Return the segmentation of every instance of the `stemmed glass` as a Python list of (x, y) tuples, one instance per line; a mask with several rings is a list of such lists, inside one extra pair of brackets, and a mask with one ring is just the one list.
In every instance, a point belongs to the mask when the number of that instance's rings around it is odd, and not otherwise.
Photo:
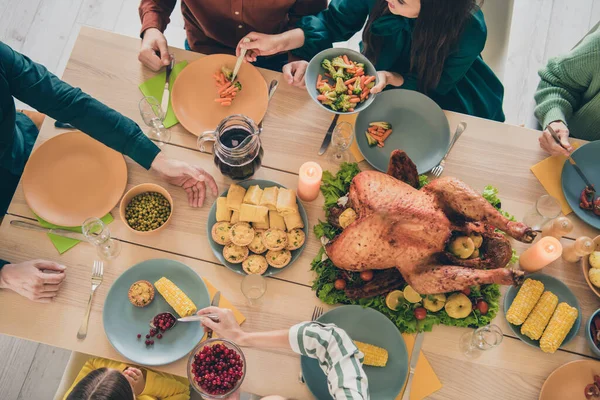
[(115, 258), (119, 255), (121, 248), (120, 242), (111, 238), (110, 230), (103, 221), (97, 218), (87, 218), (82, 225), (82, 232), (89, 242), (95, 246), (99, 255), (106, 260), (110, 260)]
[(266, 279), (262, 275), (256, 274), (251, 274), (244, 277), (241, 283), (241, 290), (251, 306), (256, 306), (262, 304), (262, 298), (266, 291), (266, 285), (267, 287)]
[(148, 138), (155, 140), (159, 146), (169, 143), (171, 139), (171, 132), (165, 127), (163, 123), (166, 113), (162, 108), (160, 102), (153, 96), (143, 97), (139, 103), (139, 108), (140, 114), (146, 125), (150, 127), (150, 129), (147, 134)]
[(503, 334), (500, 328), (495, 325), (487, 325), (470, 332), (468, 332), (462, 335), (459, 341), (459, 347), (464, 356), (469, 359), (474, 359), (480, 357), (483, 351), (489, 350), (499, 346), (503, 339)]
[(529, 212), (524, 216), (523, 223), (535, 230), (540, 230), (544, 224), (560, 215), (561, 211), (560, 203), (553, 197), (549, 195), (542, 195), (537, 200), (535, 204)]
[(354, 129), (353, 125), (347, 122), (339, 122), (336, 126), (332, 134), (332, 138), (331, 142), (332, 146), (329, 159), (332, 163), (340, 164), (344, 162), (348, 162), (350, 158), (349, 157), (348, 151), (354, 139)]

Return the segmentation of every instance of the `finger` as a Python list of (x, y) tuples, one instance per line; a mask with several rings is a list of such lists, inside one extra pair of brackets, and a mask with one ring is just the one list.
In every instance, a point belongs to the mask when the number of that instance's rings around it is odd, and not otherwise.
[(49, 297), (43, 298), (39, 298), (38, 297), (31, 299), (35, 302), (42, 303), (50, 303), (52, 302), (52, 298), (47, 298)]
[(562, 130), (559, 134), (559, 137), (562, 145), (567, 149), (567, 153), (571, 151), (572, 151), (572, 147), (569, 141), (568, 140), (568, 133), (563, 131)]
[(56, 285), (61, 283), (65, 279), (66, 275), (65, 273), (46, 273), (39, 271), (38, 276), (42, 279), (42, 283), (45, 284)]
[(301, 85), (304, 80), (305, 73), (305, 69), (303, 68), (297, 68), (295, 72), (294, 79), (294, 85)]
[(189, 165), (185, 166), (184, 174), (198, 181), (202, 181), (202, 183), (205, 179), (205, 177), (202, 173), (201, 170), (196, 167), (196, 168)]
[(188, 204), (191, 206), (193, 203), (193, 192), (191, 188), (184, 188), (185, 192), (186, 191), (188, 198)]
[(134, 376), (138, 377), (142, 376), (142, 372), (139, 369), (135, 368), (131, 368), (129, 369), (134, 375)]
[(248, 34), (239, 42), (239, 45), (240, 49), (246, 49), (246, 50), (258, 48), (257, 46), (261, 44), (261, 35), (255, 32), (252, 32)]
[(43, 260), (37, 260), (34, 265), (40, 270), (51, 270), (61, 272), (66, 270), (66, 266), (59, 264), (55, 262)]
[(200, 310), (195, 314), (199, 315), (218, 314), (219, 314), (223, 312), (223, 311), (221, 308), (213, 306), (209, 306)]
[(54, 285), (52, 284), (45, 284), (42, 289), (43, 292), (58, 292), (60, 289), (61, 285), (59, 284)]
[(154, 50), (150, 48), (146, 48), (141, 51), (138, 58), (140, 62), (152, 70), (156, 71), (160, 70), (161, 66), (161, 62), (159, 57), (155, 54)]
[(198, 189), (198, 206), (201, 207), (203, 206), (206, 196), (206, 187), (204, 182), (199, 181), (197, 185), (196, 186)]
[(294, 79), (293, 74), (293, 70), (292, 65), (293, 64), (289, 63), (285, 65), (284, 65), (282, 69), (284, 79), (289, 85), (293, 84)]
[(202, 318), (201, 321), (200, 321), (203, 326), (210, 329), (214, 331), (218, 327), (218, 323), (215, 322), (209, 318)]
[(375, 94), (379, 93), (383, 90), (384, 84), (383, 82), (380, 82), (372, 88), (371, 87), (370, 93)]
[(166, 40), (159, 40), (157, 41), (158, 49), (160, 52), (162, 65), (166, 65), (165, 66), (169, 64), (171, 60), (170, 55), (168, 51), (168, 46)]
[(193, 185), (191, 189), (193, 193), (193, 199), (192, 204), (189, 205), (192, 207), (198, 207), (199, 191), (196, 185)]
[(218, 196), (218, 187), (214, 178), (210, 174), (205, 171), (200, 169), (201, 174), (205, 177), (205, 181), (204, 179), (205, 184), (207, 184), (211, 191), (214, 196)]
[(41, 299), (51, 299), (57, 296), (57, 292), (41, 292), (34, 295), (36, 300)]

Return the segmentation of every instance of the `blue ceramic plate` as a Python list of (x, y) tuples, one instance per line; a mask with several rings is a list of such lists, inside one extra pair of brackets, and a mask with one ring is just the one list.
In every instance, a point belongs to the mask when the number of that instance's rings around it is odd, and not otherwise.
[[(337, 112), (322, 104), (316, 97), (320, 94), (316, 88), (317, 79), (319, 74), (323, 76), (327, 71), (320, 65), (325, 58), (331, 60), (338, 56), (347, 55), (350, 60), (359, 63), (365, 64), (365, 74), (371, 76), (377, 76), (375, 67), (372, 64), (365, 56), (353, 50), (342, 48), (329, 48), (319, 53), (312, 58), (307, 68), (305, 76), (305, 81), (307, 90), (312, 99), (324, 109), (335, 114), (355, 114), (365, 109), (370, 106), (377, 95), (371, 95), (362, 103), (358, 103), (353, 112)], [(378, 82), (377, 77), (375, 82)]]
[[(391, 151), (398, 149), (405, 151), (416, 165), (420, 175), (429, 171), (439, 164), (449, 147), (450, 131), (447, 118), (439, 106), (432, 100), (419, 92), (401, 89), (393, 89), (384, 92), (377, 96), (372, 106), (358, 115), (355, 127), (355, 135), (359, 149), (367, 161), (375, 168), (383, 172), (387, 172)], [(365, 135), (370, 122), (384, 121), (392, 124), (393, 133), (388, 137), (383, 148), (369, 146)]]
[[(585, 188), (585, 184), (568, 160), (566, 160), (562, 172), (562, 186), (563, 192), (569, 205), (577, 216), (585, 222), (597, 229), (600, 229), (600, 216), (593, 214), (593, 212), (584, 210), (579, 207), (581, 191)], [(572, 153), (572, 157), (580, 168), (595, 187), (600, 195), (600, 141), (595, 141), (582, 146)]]
[[(561, 281), (551, 276), (540, 273), (537, 273), (526, 276), (529, 278), (540, 281), (544, 284), (544, 291), (549, 291), (555, 294), (558, 298), (559, 304), (565, 302), (578, 310), (578, 316), (573, 326), (562, 343), (561, 347), (567, 344), (577, 333), (581, 324), (581, 309), (578, 300), (571, 290)], [(513, 332), (524, 342), (534, 347), (539, 347), (539, 341), (535, 341), (522, 334), (520, 330), (522, 327), (511, 324), (507, 322)], [(511, 286), (507, 291), (504, 298), (504, 314), (506, 314), (518, 292), (518, 288)]]
[[(215, 255), (223, 265), (224, 265), (229, 269), (239, 274), (246, 275), (246, 273), (243, 269), (241, 264), (232, 264), (225, 260), (223, 256), (223, 246), (215, 242), (212, 238), (212, 228), (216, 222), (216, 200), (212, 206), (209, 213), (207, 227), (207, 235), (211, 247)], [(276, 186), (281, 188), (285, 188), (284, 186), (272, 181), (264, 180), (249, 179), (236, 183), (246, 189), (249, 187), (255, 185), (259, 185), (261, 189)], [(298, 249), (291, 251), (292, 258), (289, 264), (283, 268), (274, 268), (269, 266), (267, 270), (263, 275), (268, 276), (275, 275), (293, 264), (303, 251), (306, 245), (306, 240), (304, 245)], [(307, 240), (309, 236), (307, 215), (302, 203), (297, 199), (298, 208), (304, 224), (303, 230)], [(222, 193), (221, 197), (227, 196), (228, 190)]]
[[(208, 291), (202, 279), (189, 267), (179, 262), (166, 259), (155, 259), (142, 262), (128, 269), (117, 278), (109, 290), (104, 306), (103, 315), (103, 322), (106, 335), (113, 347), (125, 357), (137, 364), (152, 366), (169, 364), (187, 355), (203, 337), (204, 331), (200, 323), (179, 323), (165, 333), (163, 338), (159, 340), (154, 337), (155, 345), (146, 347), (144, 343), (146, 334), (150, 331), (149, 322), (155, 315), (166, 311), (178, 315), (168, 304), (156, 290), (153, 301), (147, 306), (142, 308), (133, 306), (128, 299), (128, 290), (133, 283), (140, 280), (146, 280), (153, 283), (162, 277), (167, 277), (185, 293), (194, 303), (199, 310), (210, 305), (210, 300)], [(142, 338), (137, 340), (137, 334), (141, 334)]]
[[(408, 372), (408, 355), (405, 343), (398, 329), (387, 317), (375, 310), (355, 305), (337, 307), (321, 316), (318, 321), (324, 323), (333, 323), (347, 332), (352, 339), (384, 348), (388, 351), (389, 355), (386, 367), (377, 367), (363, 366), (368, 379), (370, 397), (374, 399), (395, 399), (400, 392), (406, 380)], [(302, 355), (301, 360), (302, 374), (307, 385), (314, 396), (320, 400), (332, 399), (329, 393), (326, 377), (316, 360)]]

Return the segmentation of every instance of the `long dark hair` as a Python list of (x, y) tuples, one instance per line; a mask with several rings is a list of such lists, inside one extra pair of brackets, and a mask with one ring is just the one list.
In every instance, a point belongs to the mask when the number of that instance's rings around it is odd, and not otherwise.
[(80, 381), (73, 389), (66, 400), (133, 400), (134, 396), (133, 389), (123, 374), (117, 370), (104, 368), (100, 368), (91, 372)]
[[(449, 54), (456, 46), (463, 30), (473, 11), (479, 7), (477, 0), (421, 0), (421, 11), (415, 22), (412, 40), (410, 66), (410, 71), (416, 74), (419, 84), (419, 90), (425, 93), (438, 85), (443, 71), (445, 61)], [(363, 35), (364, 53), (372, 61), (376, 62), (381, 50), (381, 41), (371, 31), (371, 26), (375, 20), (390, 13), (386, 0), (378, 0), (370, 14)], [(405, 0), (397, 0), (403, 5)]]

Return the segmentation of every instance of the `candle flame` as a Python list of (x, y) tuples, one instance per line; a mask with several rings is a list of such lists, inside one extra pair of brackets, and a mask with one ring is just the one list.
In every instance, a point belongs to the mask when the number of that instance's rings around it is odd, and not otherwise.
[(555, 246), (553, 245), (549, 245), (545, 247), (545, 250), (549, 253), (553, 253), (555, 250)]
[(315, 169), (316, 168), (312, 167), (307, 170), (307, 176), (311, 177), (315, 176)]

